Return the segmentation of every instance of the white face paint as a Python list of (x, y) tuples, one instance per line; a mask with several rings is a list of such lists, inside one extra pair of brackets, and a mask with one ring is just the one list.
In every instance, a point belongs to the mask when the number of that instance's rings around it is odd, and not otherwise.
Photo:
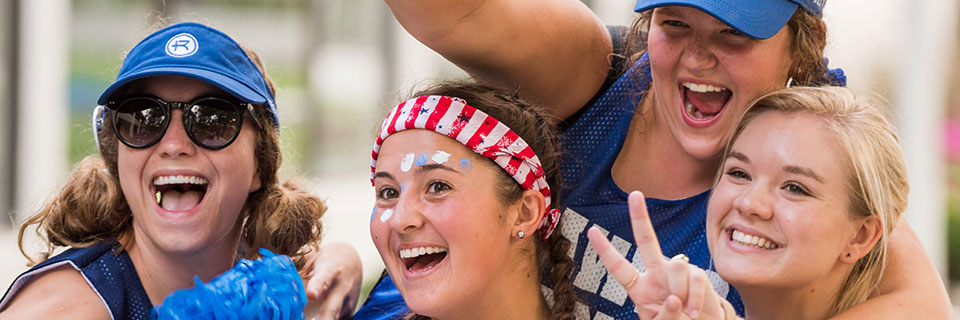
[(394, 212), (394, 210), (392, 209), (387, 209), (385, 210), (384, 210), (379, 219), (381, 222), (385, 222), (391, 218)]
[(434, 162), (438, 164), (442, 164), (448, 161), (451, 154), (440, 150), (438, 150), (431, 158)]
[(402, 172), (408, 172), (411, 168), (414, 160), (414, 156), (416, 156), (412, 153), (407, 153), (401, 160), (401, 166), (400, 168)]

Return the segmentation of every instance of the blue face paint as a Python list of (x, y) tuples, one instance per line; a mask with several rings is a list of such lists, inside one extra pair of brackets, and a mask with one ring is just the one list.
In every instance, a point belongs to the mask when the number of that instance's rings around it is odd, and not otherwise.
[(401, 185), (401, 193), (405, 191), (406, 186), (405, 185)]
[(423, 166), (427, 163), (428, 157), (425, 153), (421, 153), (417, 155), (417, 156), (414, 164), (417, 166)]
[(468, 173), (472, 165), (470, 160), (466, 158), (462, 158), (459, 162), (461, 172), (465, 174)]
[(372, 222), (374, 217), (375, 216), (377, 212), (377, 208), (375, 207), (374, 207), (370, 217), (370, 221)]

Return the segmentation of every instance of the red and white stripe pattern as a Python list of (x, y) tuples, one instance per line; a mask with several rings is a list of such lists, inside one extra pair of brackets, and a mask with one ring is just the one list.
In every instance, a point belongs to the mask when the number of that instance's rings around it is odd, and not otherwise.
[(545, 196), (547, 212), (538, 229), (545, 240), (551, 235), (559, 221), (560, 213), (559, 209), (551, 209), (551, 191), (545, 179), (545, 175), (540, 161), (537, 156), (525, 141), (501, 122), (481, 111), (467, 104), (463, 99), (443, 96), (420, 96), (401, 103), (395, 107), (383, 121), (380, 133), (373, 147), (371, 167), (372, 176), (375, 171), (379, 149), (385, 139), (391, 134), (408, 129), (420, 129), (429, 130), (445, 135), (458, 141), (482, 156), (489, 158), (501, 167), (519, 183), (524, 190), (537, 189)]

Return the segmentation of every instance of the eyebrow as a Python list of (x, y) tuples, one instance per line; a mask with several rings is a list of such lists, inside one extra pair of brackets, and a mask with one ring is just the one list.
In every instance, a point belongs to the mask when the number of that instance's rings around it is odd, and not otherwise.
[(735, 151), (731, 150), (728, 155), (727, 157), (730, 158), (734, 158), (738, 160), (749, 164), (750, 162), (749, 158), (747, 156), (742, 153)]
[(822, 177), (816, 174), (812, 169), (798, 166), (791, 165), (783, 166), (783, 170), (789, 173), (802, 175), (807, 176), (816, 180), (817, 181), (822, 183), (824, 181)]
[(442, 164), (434, 163), (432, 164), (426, 164), (417, 168), (417, 173), (420, 174), (427, 171), (430, 171), (439, 169), (448, 171), (456, 173), (460, 173), (461, 172)]
[[(804, 167), (793, 165), (787, 165), (783, 167), (783, 171), (793, 174), (797, 174), (810, 177), (821, 183), (824, 181), (822, 177), (816, 174), (812, 169)], [(740, 161), (745, 163), (750, 164), (750, 161), (748, 157), (742, 153), (735, 151), (730, 151), (727, 158), (734, 158)]]
[(389, 173), (381, 171), (379, 171), (375, 173), (373, 179), (382, 178), (391, 179), (389, 180), (397, 180)]

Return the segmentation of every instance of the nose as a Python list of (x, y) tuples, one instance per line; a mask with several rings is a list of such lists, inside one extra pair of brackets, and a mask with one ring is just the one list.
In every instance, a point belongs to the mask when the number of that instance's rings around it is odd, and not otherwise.
[(752, 215), (765, 220), (770, 219), (772, 216), (773, 207), (772, 202), (772, 193), (761, 185), (755, 185), (748, 188), (734, 200), (734, 208), (743, 215)]
[(716, 56), (710, 51), (710, 40), (701, 36), (693, 39), (687, 44), (681, 58), (681, 62), (685, 68), (694, 72), (695, 73), (714, 68), (716, 66), (717, 62)]
[(161, 157), (174, 158), (185, 156), (191, 156), (195, 154), (197, 146), (191, 141), (184, 128), (182, 118), (182, 112), (179, 110), (172, 110), (170, 122), (166, 131), (158, 144)]
[(395, 207), (387, 210), (394, 210), (393, 215), (387, 221), (390, 228), (401, 233), (409, 233), (419, 229), (424, 225), (423, 212), (424, 205), (417, 192), (401, 192)]

